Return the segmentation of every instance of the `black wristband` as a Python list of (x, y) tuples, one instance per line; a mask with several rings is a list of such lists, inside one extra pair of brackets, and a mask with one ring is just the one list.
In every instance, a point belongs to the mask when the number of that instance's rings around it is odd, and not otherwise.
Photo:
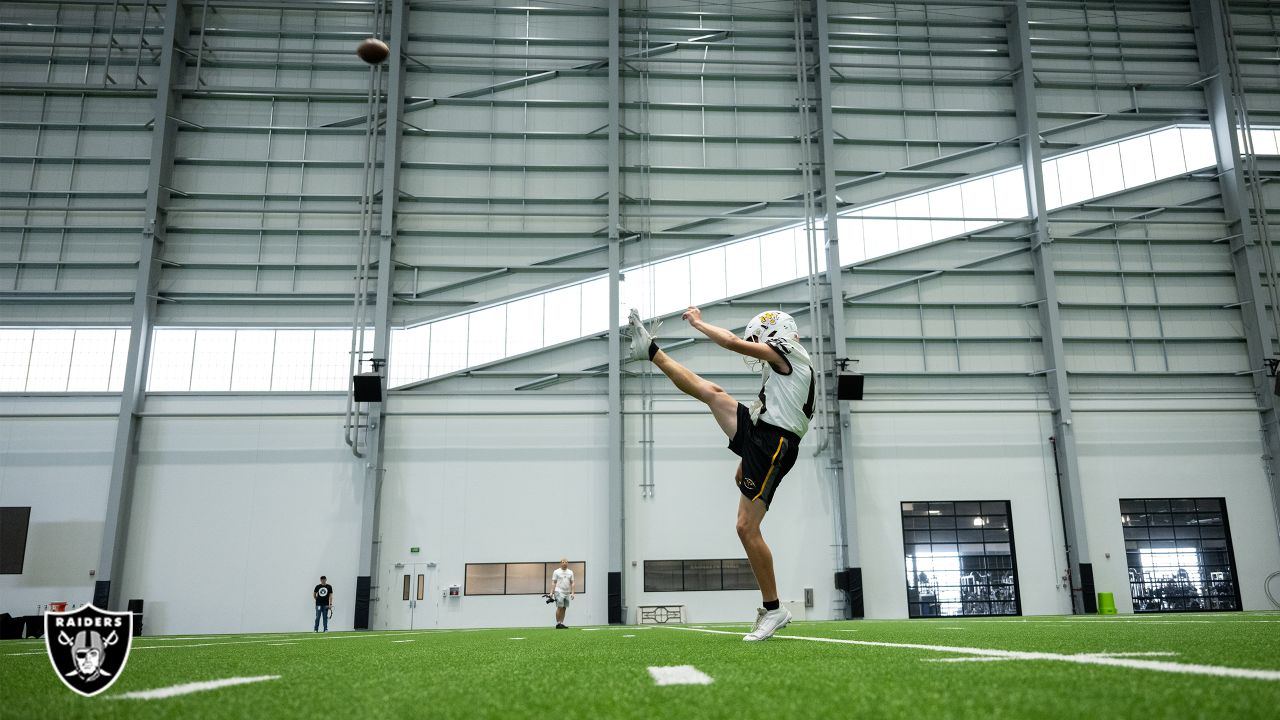
[(648, 350), (649, 358), (652, 361), (660, 349), (656, 342), (651, 340), (651, 342)]

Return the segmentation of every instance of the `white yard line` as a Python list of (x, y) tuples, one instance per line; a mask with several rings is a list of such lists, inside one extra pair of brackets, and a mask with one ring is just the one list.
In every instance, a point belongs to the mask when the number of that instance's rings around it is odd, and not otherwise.
[(130, 692), (112, 696), (113, 699), (128, 700), (150, 700), (163, 699), (238, 685), (254, 683), (279, 679), (278, 675), (229, 678), (220, 680), (196, 682), (143, 691)]
[(403, 640), (396, 640), (390, 641), (393, 643), (408, 643), (415, 642), (415, 640), (411, 639), (407, 639)]
[[(785, 635), (774, 635), (775, 638), (850, 645), (921, 650), (971, 656), (1030, 661), (1052, 661), (1088, 665), (1100, 665), (1172, 673), (1280, 681), (1280, 671), (1177, 663), (1147, 660), (1138, 660), (1121, 657), (1110, 657), (1105, 654), (1085, 654), (1075, 655), (1052, 653), (1015, 651), (981, 648), (852, 640), (848, 639)], [(677, 630), (738, 636), (744, 634), (717, 630), (672, 627)]]
[(650, 666), (648, 670), (656, 685), (660, 686), (677, 685), (708, 685), (713, 683), (714, 679), (699, 670), (695, 667), (690, 665), (680, 666)]

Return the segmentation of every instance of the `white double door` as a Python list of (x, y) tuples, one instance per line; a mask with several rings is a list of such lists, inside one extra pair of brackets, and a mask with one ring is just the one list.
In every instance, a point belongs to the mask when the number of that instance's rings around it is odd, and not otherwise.
[(433, 628), (438, 625), (439, 589), (435, 581), (436, 571), (435, 563), (419, 562), (394, 563), (387, 571), (386, 583), (382, 592), (385, 621), (383, 627), (390, 630), (405, 629)]

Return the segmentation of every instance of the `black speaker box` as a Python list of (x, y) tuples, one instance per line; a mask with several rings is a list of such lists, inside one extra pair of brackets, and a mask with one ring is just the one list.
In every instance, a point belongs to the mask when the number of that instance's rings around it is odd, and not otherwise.
[(863, 597), (862, 574), (860, 568), (847, 568), (835, 573), (835, 587), (846, 594), (846, 619), (861, 618), (865, 616)]
[(141, 599), (130, 599), (127, 604), (127, 610), (133, 614), (133, 635), (136, 637), (142, 635), (144, 601)]
[(371, 589), (371, 576), (357, 576), (356, 581), (356, 589), (354, 605), (354, 629), (365, 630), (369, 629), (370, 619)]
[(839, 400), (863, 400), (864, 376), (860, 374), (846, 373), (838, 375), (837, 390), (837, 396)]
[(357, 374), (353, 376), (354, 400), (358, 402), (370, 403), (382, 401), (382, 379), (379, 373), (373, 372)]
[(609, 572), (607, 581), (608, 591), (607, 618), (609, 624), (623, 624), (622, 609), (621, 584), (621, 572)]

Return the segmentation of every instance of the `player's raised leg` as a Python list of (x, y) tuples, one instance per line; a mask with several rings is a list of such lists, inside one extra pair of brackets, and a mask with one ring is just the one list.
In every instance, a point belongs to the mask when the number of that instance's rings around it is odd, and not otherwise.
[(632, 309), (629, 317), (630, 345), (627, 359), (637, 361), (649, 359), (684, 393), (706, 404), (727, 437), (733, 438), (737, 430), (738, 402), (721, 387), (699, 376), (673, 359), (658, 347), (651, 334), (641, 322), (637, 310)]

